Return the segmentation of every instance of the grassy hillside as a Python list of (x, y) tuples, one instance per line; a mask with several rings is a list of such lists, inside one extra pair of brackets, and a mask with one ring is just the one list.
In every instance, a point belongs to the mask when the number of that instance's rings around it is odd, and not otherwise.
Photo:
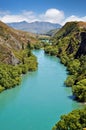
[[(13, 54), (13, 50), (17, 51), (20, 50), (25, 49), (28, 44), (28, 43), (33, 44), (38, 42), (38, 40), (36, 40), (36, 36), (33, 34), (17, 30), (16, 30), (12, 28), (11, 28), (5, 24), (0, 21), (0, 61), (6, 63), (15, 64), (19, 62), (17, 58), (16, 59), (14, 52)], [(15, 63), (12, 63), (12, 59), (16, 60), (15, 61)]]
[(46, 35), (50, 36), (54, 36), (59, 30), (60, 28), (56, 29), (54, 29), (47, 32)]
[(60, 57), (62, 63), (66, 65), (68, 70), (69, 70), (69, 75), (65, 83), (67, 86), (72, 87), (73, 94), (77, 100), (82, 101), (80, 102), (85, 102), (86, 100), (86, 66), (85, 68), (86, 64), (86, 23), (84, 22), (71, 22), (67, 23), (56, 33), (52, 39), (52, 45), (45, 48), (45, 52), (51, 55), (55, 55), (59, 57)]
[[(45, 47), (45, 53), (52, 55), (54, 55), (60, 57), (61, 61), (67, 68), (69, 72), (69, 76), (67, 78), (65, 82), (66, 86), (71, 87), (72, 87), (72, 89), (74, 100), (76, 100), (82, 102), (86, 102), (86, 22), (68, 22), (53, 36), (52, 41), (52, 45)], [(53, 127), (53, 130), (69, 130), (67, 129), (75, 130), (81, 130), (86, 127), (86, 109), (82, 110), (77, 110), (72, 112), (67, 115), (62, 116), (60, 121)]]
[(28, 71), (33, 71), (37, 69), (37, 61), (36, 57), (32, 54), (30, 49), (29, 46), (34, 46), (37, 42), (38, 44), (38, 40), (37, 40), (35, 35), (30, 33), (25, 32), (13, 29), (14, 28), (11, 28), (5, 24), (1, 22), (0, 23), (0, 92), (1, 92), (6, 89), (11, 88), (19, 84), (21, 80), (21, 75), (24, 74)]

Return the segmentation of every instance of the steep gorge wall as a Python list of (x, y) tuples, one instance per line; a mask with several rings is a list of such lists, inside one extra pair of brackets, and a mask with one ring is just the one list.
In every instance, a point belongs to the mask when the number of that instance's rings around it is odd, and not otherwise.
[(81, 56), (82, 55), (86, 55), (86, 32), (81, 32), (81, 36), (80, 34), (81, 38), (81, 42), (78, 50), (75, 56), (75, 58), (77, 58)]

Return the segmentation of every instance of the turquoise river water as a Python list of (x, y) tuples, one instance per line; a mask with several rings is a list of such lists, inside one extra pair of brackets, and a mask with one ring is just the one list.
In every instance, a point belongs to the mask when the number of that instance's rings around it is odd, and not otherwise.
[(38, 66), (38, 70), (34, 72), (30, 72), (27, 74), (23, 76), (23, 79), (21, 85), (9, 90), (5, 91), (4, 92), (0, 94), (0, 130), (51, 130), (54, 124), (59, 120), (61, 115), (70, 112), (70, 111), (75, 109), (81, 107), (81, 104), (74, 101), (71, 98), (72, 93), (70, 88), (66, 88), (64, 85), (64, 80), (66, 79), (67, 75), (66, 67), (59, 62), (61, 61), (57, 58), (52, 56), (45, 55), (43, 50), (39, 50), (37, 51), (33, 51), (33, 53), (37, 56), (39, 65)]

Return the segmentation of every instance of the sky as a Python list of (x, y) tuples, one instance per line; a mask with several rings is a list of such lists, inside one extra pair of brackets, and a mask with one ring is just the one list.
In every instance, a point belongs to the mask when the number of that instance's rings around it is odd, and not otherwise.
[(62, 25), (69, 21), (86, 21), (86, 0), (0, 0), (0, 20), (6, 23), (17, 22), (26, 21), (30, 23), (31, 22), (38, 21), (42, 21), (54, 23), (58, 23)]

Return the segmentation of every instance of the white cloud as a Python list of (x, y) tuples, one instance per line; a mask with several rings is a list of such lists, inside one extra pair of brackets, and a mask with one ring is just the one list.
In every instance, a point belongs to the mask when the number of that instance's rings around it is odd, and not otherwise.
[(63, 25), (67, 22), (74, 21), (85, 21), (86, 23), (86, 16), (82, 17), (78, 17), (78, 16), (73, 15), (68, 17), (62, 22), (62, 26)]
[(6, 15), (11, 13), (8, 11), (4, 11), (0, 10), (0, 17)]
[(1, 20), (2, 21), (6, 23), (15, 22), (19, 22), (23, 20), (24, 18), (22, 16), (18, 15), (6, 15), (2, 17)]
[(25, 10), (20, 13), (21, 14), (14, 15), (9, 12), (5, 12), (1, 13), (2, 15), (1, 17), (0, 15), (0, 20), (6, 23), (15, 22), (17, 22), (24, 21), (24, 20), (28, 22), (41, 21), (43, 21), (55, 23), (60, 23), (64, 18), (64, 12), (57, 9), (51, 8), (53, 9), (48, 9), (44, 14), (40, 14), (38, 15), (31, 11), (25, 11)]
[(35, 15), (34, 12), (30, 11), (23, 11), (19, 14), (15, 15), (8, 13), (10, 14), (6, 14), (1, 17), (0, 16), (0, 20), (6, 23), (17, 22), (23, 21), (32, 22), (36, 20), (37, 20)]
[(51, 8), (53, 9), (48, 9), (45, 13), (45, 14), (40, 15), (40, 19), (43, 21), (45, 21), (55, 23), (60, 23), (64, 18), (64, 12), (57, 9)]
[(47, 11), (41, 14), (36, 14), (35, 12), (31, 11), (24, 10), (20, 12), (22, 13), (16, 14), (15, 15), (8, 11), (0, 11), (0, 20), (6, 23), (16, 22), (25, 21), (29, 22), (30, 24), (30, 22), (39, 21), (43, 21), (55, 23), (59, 23), (59, 24), (63, 25), (67, 22), (72, 21), (86, 21), (86, 16), (80, 17), (74, 15), (68, 16), (70, 17), (65, 18), (64, 12), (60, 10), (53, 8), (47, 10), (45, 10)]

